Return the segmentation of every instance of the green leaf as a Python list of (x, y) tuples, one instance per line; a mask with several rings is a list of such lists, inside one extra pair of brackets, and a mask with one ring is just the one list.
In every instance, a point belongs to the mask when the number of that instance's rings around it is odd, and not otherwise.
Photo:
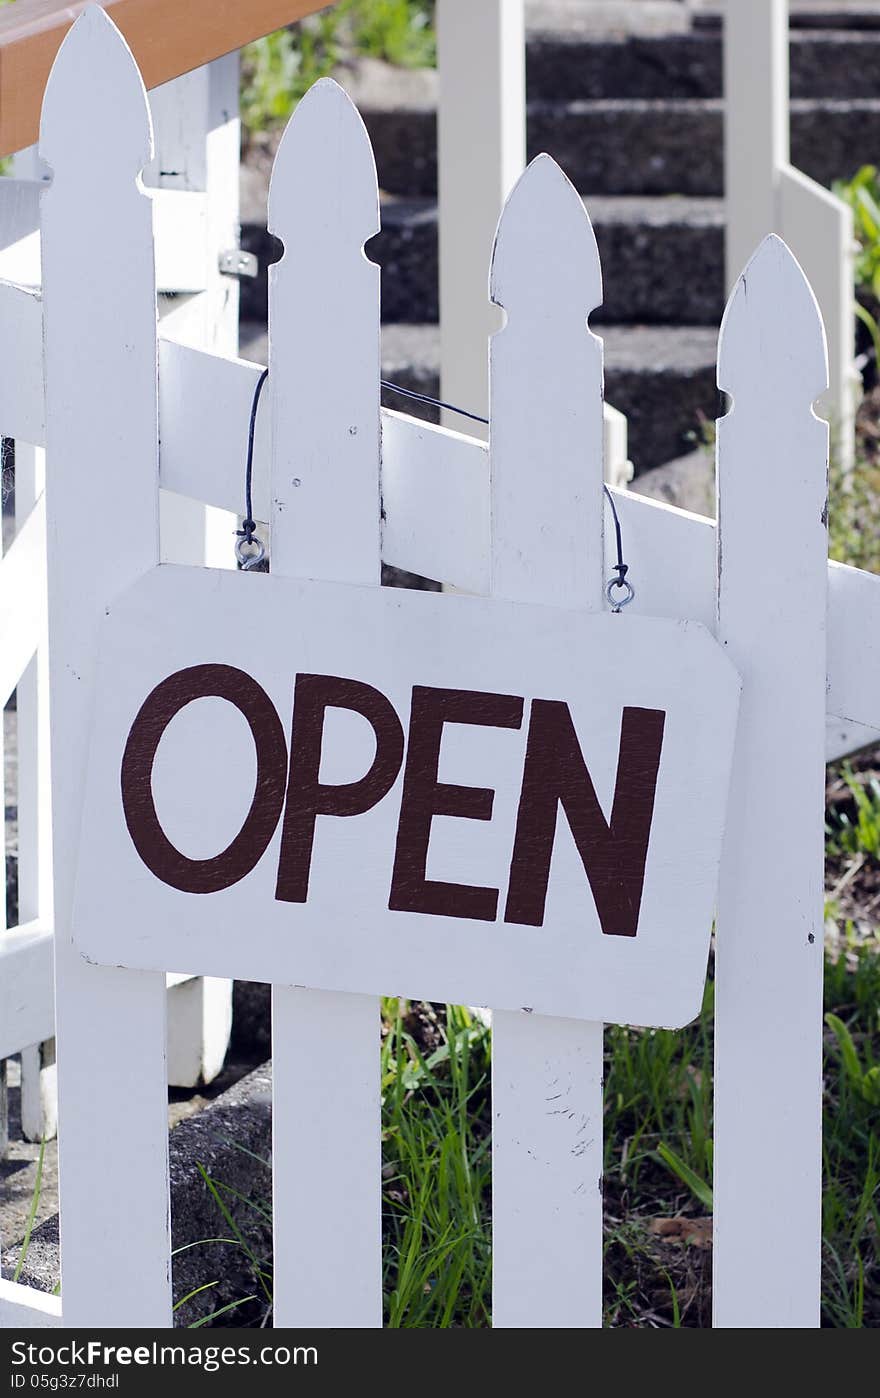
[(863, 1072), (855, 1045), (849, 1030), (840, 1018), (832, 1013), (826, 1013), (825, 1022), (835, 1035), (839, 1046), (844, 1067), (848, 1075), (861, 1087)]
[(713, 1192), (711, 1186), (697, 1175), (669, 1146), (662, 1142), (657, 1147), (657, 1155), (663, 1164), (685, 1184), (704, 1207), (711, 1213), (713, 1207)]

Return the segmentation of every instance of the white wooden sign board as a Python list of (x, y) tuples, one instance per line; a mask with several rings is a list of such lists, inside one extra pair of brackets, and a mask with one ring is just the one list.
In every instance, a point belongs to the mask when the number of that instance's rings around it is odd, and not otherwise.
[(100, 666), (75, 903), (75, 940), (84, 957), (100, 964), (237, 977), (337, 991), (390, 994), (602, 1021), (679, 1027), (698, 1012), (707, 959), (740, 688), (738, 675), (707, 631), (694, 623), (261, 575), (161, 566), (148, 573), (108, 610)]

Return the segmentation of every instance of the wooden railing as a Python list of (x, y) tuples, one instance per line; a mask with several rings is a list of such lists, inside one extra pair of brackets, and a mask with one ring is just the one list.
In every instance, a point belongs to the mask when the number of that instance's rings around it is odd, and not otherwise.
[[(106, 0), (103, 6), (125, 37), (134, 54), (148, 89), (156, 87), (238, 48), (251, 41), (328, 6), (325, 0), (212, 0)], [(0, 12), (0, 157), (32, 145), (37, 140), (41, 102), (51, 65), (66, 33), (91, 0), (62, 4), (55, 0), (20, 0)]]

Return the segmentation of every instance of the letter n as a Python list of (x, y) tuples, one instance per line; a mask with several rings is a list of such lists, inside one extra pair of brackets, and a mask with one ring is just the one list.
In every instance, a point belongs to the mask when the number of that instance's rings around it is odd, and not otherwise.
[(623, 711), (616, 782), (610, 822), (606, 821), (585, 763), (568, 706), (564, 702), (535, 699), (531, 706), (530, 721), (504, 921), (538, 927), (543, 925), (558, 807), (565, 813), (593, 895), (603, 934), (632, 937), (637, 933), (665, 719), (664, 711), (626, 707)]

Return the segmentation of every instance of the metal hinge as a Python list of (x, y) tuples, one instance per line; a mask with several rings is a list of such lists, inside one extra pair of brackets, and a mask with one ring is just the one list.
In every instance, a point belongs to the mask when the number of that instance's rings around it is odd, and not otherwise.
[(258, 273), (258, 262), (256, 256), (239, 248), (234, 248), (220, 252), (218, 260), (219, 271), (223, 274), (240, 278), (255, 278)]

